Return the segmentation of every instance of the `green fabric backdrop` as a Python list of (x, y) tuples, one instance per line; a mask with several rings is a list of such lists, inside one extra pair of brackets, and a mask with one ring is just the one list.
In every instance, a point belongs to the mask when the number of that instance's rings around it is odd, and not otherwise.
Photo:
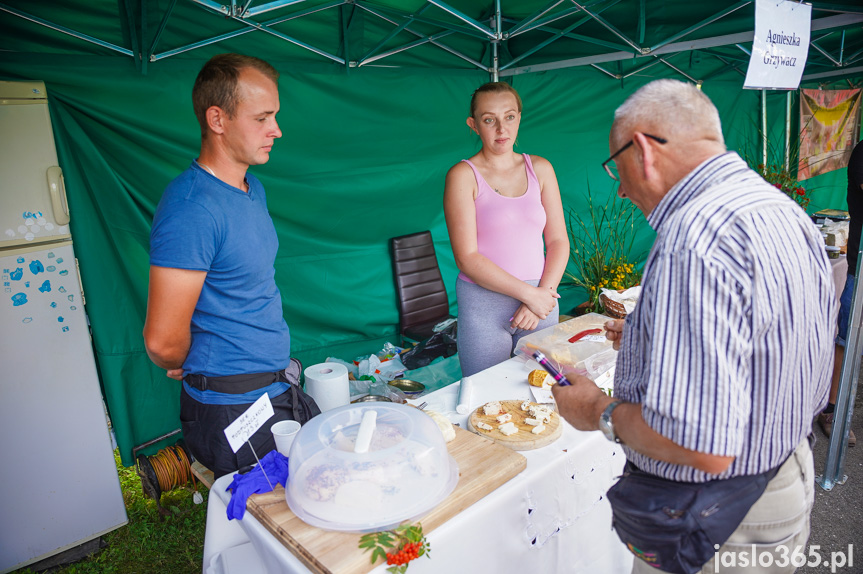
[[(489, 77), (483, 73), (379, 68), (348, 73), (339, 68), (272, 62), (280, 71), (281, 112), (278, 117), (284, 135), (275, 145), (269, 164), (252, 169), (265, 185), (280, 244), (275, 272), (292, 338), (292, 353), (308, 365), (331, 356), (347, 359), (377, 351), (384, 340), (397, 341), (398, 318), (388, 250), (389, 237), (431, 229), (454, 312), (456, 271), (442, 214), (443, 177), (450, 166), (475, 152), (479, 143), (464, 124), (471, 92)], [(0, 62), (0, 79), (42, 79), (47, 85), (59, 155), (66, 179), (75, 241), (104, 392), (124, 463), (132, 465), (131, 448), (177, 428), (179, 385), (148, 361), (141, 334), (145, 315), (148, 273), (148, 236), (154, 209), (166, 184), (188, 166), (199, 150), (198, 127), (190, 106), (191, 84), (204, 60), (165, 60), (139, 74), (130, 59), (114, 57), (5, 54)], [(557, 171), (565, 206), (583, 210), (588, 184), (595, 198), (603, 199), (614, 189), (599, 165), (608, 156), (607, 133), (615, 106), (652, 76), (614, 82), (587, 68), (517, 76), (512, 80), (524, 100), (524, 115), (517, 149), (549, 158)], [(758, 133), (759, 93), (741, 90), (742, 78), (729, 74), (705, 84), (704, 89), (719, 107), (730, 149), (746, 149)], [(812, 209), (844, 206), (844, 169), (817, 179)], [(771, 137), (783, 138), (785, 94), (769, 94)], [(639, 252), (648, 249), (654, 236), (639, 215)], [(569, 288), (561, 301), (564, 312), (584, 299), (584, 294)]]

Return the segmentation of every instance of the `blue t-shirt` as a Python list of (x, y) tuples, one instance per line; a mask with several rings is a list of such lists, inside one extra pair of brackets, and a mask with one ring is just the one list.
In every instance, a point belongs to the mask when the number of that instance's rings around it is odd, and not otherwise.
[(207, 275), (191, 321), (191, 348), (183, 366), (184, 372), (213, 376), (276, 371), (284, 369), (290, 361), (290, 333), (282, 313), (281, 297), (274, 278), (274, 262), (278, 247), (278, 239), (268, 210), (263, 185), (251, 173), (246, 176), (249, 188), (247, 193), (217, 179), (194, 163), (168, 185), (157, 207), (150, 236), (150, 263), (154, 266), (202, 271), (206, 271)]

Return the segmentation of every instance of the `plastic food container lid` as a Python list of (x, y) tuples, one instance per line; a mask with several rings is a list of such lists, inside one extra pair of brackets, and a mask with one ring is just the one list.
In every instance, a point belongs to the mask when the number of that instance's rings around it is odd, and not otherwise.
[(343, 406), (320, 414), (305, 424), (296, 436), (289, 461), (289, 477), (285, 494), (288, 505), (299, 518), (310, 525), (329, 530), (363, 532), (390, 529), (404, 521), (419, 518), (441, 503), (454, 489), (458, 480), (458, 464), (448, 453), (444, 439), (435, 422), (427, 415), (413, 407), (394, 403), (372, 402)]

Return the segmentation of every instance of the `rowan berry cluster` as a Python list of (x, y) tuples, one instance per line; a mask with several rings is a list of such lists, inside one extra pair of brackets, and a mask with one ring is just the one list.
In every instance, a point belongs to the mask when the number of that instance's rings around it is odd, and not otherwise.
[(429, 556), (430, 550), (429, 544), (423, 533), (421, 524), (402, 524), (394, 529), (364, 534), (359, 540), (359, 548), (371, 552), (371, 563), (373, 564), (379, 560), (385, 559), (388, 566), (387, 571), (391, 574), (405, 574), (411, 561), (421, 556)]
[(419, 552), (422, 546), (421, 542), (404, 544), (399, 551), (387, 554), (387, 565), (401, 565), (411, 561), (419, 557)]

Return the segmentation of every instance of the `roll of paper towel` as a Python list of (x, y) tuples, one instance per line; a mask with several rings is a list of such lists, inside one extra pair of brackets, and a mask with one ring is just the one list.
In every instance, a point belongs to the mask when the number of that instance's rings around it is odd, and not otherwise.
[(343, 364), (327, 362), (310, 366), (304, 370), (305, 378), (305, 390), (315, 401), (322, 411), (330, 410), (350, 403), (350, 394), (348, 374), (347, 368)]
[(470, 377), (464, 377), (460, 382), (458, 400), (456, 410), (459, 414), (469, 414), (471, 411), (471, 399), (473, 382)]

